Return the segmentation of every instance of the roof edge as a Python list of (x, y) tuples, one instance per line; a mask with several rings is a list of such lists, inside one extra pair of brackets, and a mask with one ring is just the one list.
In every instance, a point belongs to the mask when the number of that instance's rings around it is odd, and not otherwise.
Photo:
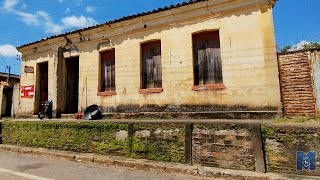
[(207, 0), (188, 0), (190, 1), (175, 4), (175, 5), (166, 6), (161, 8), (156, 9), (144, 12), (126, 16), (116, 19), (108, 21), (104, 23), (103, 23), (88, 27), (67, 32), (51, 36), (45, 38), (29, 43), (21, 45), (16, 47), (18, 50), (25, 47), (35, 44), (52, 39), (65, 36), (68, 35), (93, 29), (109, 25), (120, 22), (128, 20), (131, 20), (136, 18), (145, 16), (158, 13), (164, 11), (170, 10), (181, 7), (205, 1), (209, 1)]
[[(88, 27), (71, 31), (51, 36), (42, 39), (29, 43), (28, 43), (15, 47), (19, 50), (25, 47), (27, 47), (38, 43), (57, 38), (77, 33), (102, 27), (117, 23), (142, 17), (153, 14), (159, 13), (165, 11), (167, 11), (185, 6), (207, 1), (211, 1), (209, 0), (190, 0), (184, 2), (175, 4), (152, 10), (139, 13), (132, 15), (125, 16), (120, 18), (108, 21), (107, 22)], [(274, 5), (278, 0), (263, 0), (273, 7)]]

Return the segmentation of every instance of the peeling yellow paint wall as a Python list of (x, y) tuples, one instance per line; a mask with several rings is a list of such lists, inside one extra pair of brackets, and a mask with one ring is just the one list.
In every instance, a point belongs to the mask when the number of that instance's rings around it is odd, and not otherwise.
[[(271, 5), (255, 5), (238, 8), (239, 4), (226, 2), (217, 5), (200, 3), (172, 10), (146, 16), (104, 27), (94, 29), (83, 32), (82, 35), (88, 37), (89, 41), (79, 43), (79, 34), (69, 35), (69, 37), (79, 50), (80, 57), (79, 92), (79, 109), (84, 109), (87, 105), (96, 104), (106, 107), (115, 107), (121, 105), (157, 105), (161, 106), (170, 105), (208, 105), (262, 107), (280, 108), (280, 98), (277, 61), (272, 12)], [(219, 30), (220, 36), (222, 63), (224, 90), (193, 91), (193, 75), (192, 34), (205, 30)], [(140, 94), (140, 64), (141, 58), (140, 43), (156, 39), (161, 39), (162, 82), (163, 92), (152, 94)], [(54, 109), (56, 108), (57, 92), (56, 62), (58, 61), (58, 47), (65, 45), (66, 41), (61, 37), (34, 45), (21, 50), (24, 57), (23, 66), (32, 66), (37, 69), (36, 64), (45, 61), (49, 61), (49, 98), (54, 100)], [(97, 96), (98, 87), (99, 51), (104, 51), (115, 47), (116, 95), (112, 96)], [(34, 113), (34, 99), (23, 99), (21, 101), (21, 113)], [(36, 84), (36, 73), (32, 74), (22, 73), (21, 86)], [(111, 42), (111, 46), (105, 45), (98, 48), (99, 43), (107, 41), (102, 38), (108, 35)], [(32, 48), (37, 46), (39, 52), (33, 52)], [(97, 37), (102, 37), (94, 40), (89, 40)], [(41, 53), (41, 48), (47, 50)], [(214, 3), (218, 1), (208, 1)]]

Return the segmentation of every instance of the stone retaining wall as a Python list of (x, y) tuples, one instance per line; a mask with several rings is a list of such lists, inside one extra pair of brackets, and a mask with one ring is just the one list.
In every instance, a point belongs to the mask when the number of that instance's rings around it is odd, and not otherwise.
[[(313, 127), (299, 126), (287, 126), (271, 125), (267, 125), (262, 127), (264, 137), (267, 171), (272, 172), (280, 172), (302, 174), (311, 175), (315, 175), (320, 176), (320, 126)], [(307, 154), (310, 151), (316, 151), (318, 155), (317, 162), (317, 171), (312, 171), (308, 172), (304, 171), (297, 171), (296, 164), (296, 151), (302, 151)]]
[(260, 172), (275, 172), (313, 175), (320, 176), (320, 158), (317, 159), (317, 163), (318, 171), (312, 172), (301, 171), (296, 171), (296, 151), (302, 151), (306, 153), (310, 151), (315, 151), (319, 154), (320, 144), (320, 125), (315, 124), (311, 126), (293, 125), (283, 125), (268, 123), (233, 121), (170, 121), (157, 121), (139, 120), (141, 121), (130, 120), (119, 122), (113, 121), (111, 122), (46, 122), (42, 121), (38, 122), (12, 122), (6, 121), (1, 123), (0, 133), (1, 135), (1, 143), (7, 144), (36, 147), (81, 152), (130, 157), (138, 159), (146, 159), (158, 161), (162, 161), (223, 168), (255, 171)]
[[(255, 154), (255, 143), (256, 137), (260, 135), (260, 130), (251, 125), (221, 124), (195, 124), (193, 132), (193, 162), (196, 164), (200, 164), (204, 166), (219, 167), (223, 168), (236, 169), (249, 170), (254, 171), (256, 168), (256, 160), (255, 156), (260, 156), (257, 154)], [(264, 171), (264, 169), (260, 169), (260, 171)]]
[(173, 162), (177, 162), (184, 163), (185, 145), (185, 128), (184, 124), (135, 124), (134, 126), (132, 146), (132, 157), (137, 158), (141, 158), (153, 160)]

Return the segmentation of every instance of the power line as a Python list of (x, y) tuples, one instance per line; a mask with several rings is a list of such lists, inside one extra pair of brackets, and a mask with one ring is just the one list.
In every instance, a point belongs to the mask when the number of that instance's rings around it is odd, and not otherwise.
[(0, 53), (1, 59), (2, 59), (6, 66), (8, 66), (1, 52)]

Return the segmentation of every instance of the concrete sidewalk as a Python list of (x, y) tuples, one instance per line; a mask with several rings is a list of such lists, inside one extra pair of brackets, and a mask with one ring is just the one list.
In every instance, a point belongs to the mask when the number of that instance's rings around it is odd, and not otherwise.
[(181, 164), (174, 163), (158, 162), (148, 160), (140, 159), (132, 159), (120, 157), (115, 157), (98, 155), (89, 153), (78, 153), (65, 151), (51, 150), (43, 148), (32, 148), (10, 145), (0, 144), (0, 151), (9, 151), (21, 153), (26, 154), (32, 154), (36, 155), (47, 156), (66, 159), (74, 161), (95, 163), (100, 164), (106, 166), (118, 166), (132, 168), (140, 170), (144, 170), (157, 172), (172, 173), (178, 173), (188, 175), (198, 176), (203, 177), (213, 177), (215, 178), (247, 180), (249, 179), (278, 180), (300, 179), (313, 180), (320, 180), (320, 177), (283, 174), (267, 173), (260, 173), (248, 171), (240, 170), (221, 169), (217, 168), (197, 166), (189, 166)]

